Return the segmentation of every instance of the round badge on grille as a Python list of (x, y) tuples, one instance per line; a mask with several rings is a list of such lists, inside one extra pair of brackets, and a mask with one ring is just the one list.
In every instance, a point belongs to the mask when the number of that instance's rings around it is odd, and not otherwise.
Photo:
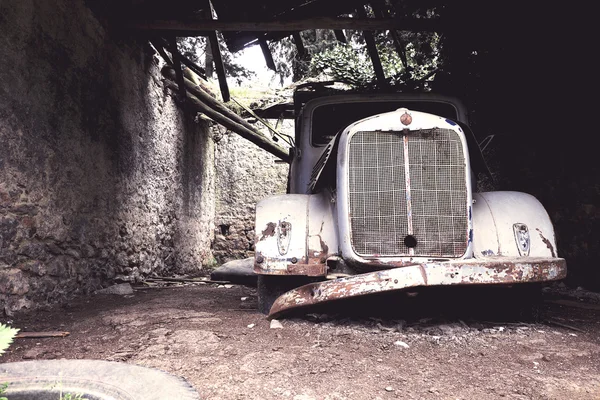
[(407, 125), (411, 124), (412, 120), (412, 116), (406, 112), (402, 115), (401, 114), (400, 120), (403, 125)]
[(404, 239), (404, 243), (406, 247), (411, 248), (413, 248), (417, 246), (417, 239), (412, 235), (407, 235)]

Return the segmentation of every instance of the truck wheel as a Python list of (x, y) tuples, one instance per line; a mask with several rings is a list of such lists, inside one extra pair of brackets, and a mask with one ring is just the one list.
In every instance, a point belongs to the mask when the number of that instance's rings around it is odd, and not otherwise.
[(83, 398), (91, 400), (155, 400), (170, 399), (193, 400), (200, 399), (199, 395), (185, 380), (155, 369), (122, 363), (97, 360), (41, 360), (0, 364), (0, 382), (7, 384), (7, 390), (2, 394), (12, 400), (26, 399), (47, 400), (56, 400), (61, 392), (63, 396), (70, 394), (70, 398)]
[(258, 275), (257, 285), (258, 303), (258, 311), (264, 314), (268, 314), (275, 300), (284, 293), (288, 291), (303, 285), (314, 282), (319, 280), (319, 278), (300, 276), (261, 275)]

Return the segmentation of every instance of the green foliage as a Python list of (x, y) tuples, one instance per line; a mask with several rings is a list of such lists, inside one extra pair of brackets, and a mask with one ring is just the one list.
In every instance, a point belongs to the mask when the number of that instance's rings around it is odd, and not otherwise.
[[(399, 34), (403, 49), (404, 62), (396, 49), (391, 39), (385, 35), (376, 36), (378, 53), (387, 81), (393, 85), (413, 83), (429, 79), (435, 72), (438, 67), (438, 56), (437, 45), (440, 37), (435, 34), (405, 34), (402, 38)], [(325, 74), (332, 78), (358, 87), (370, 85), (375, 83), (375, 77), (373, 65), (365, 46), (356, 42), (347, 44), (337, 43), (329, 48), (314, 55), (311, 61), (308, 76), (315, 76)]]
[(3, 324), (0, 324), (0, 355), (4, 353), (6, 349), (10, 346), (19, 330)]
[[(0, 384), (0, 395), (1, 395), (5, 393), (8, 387), (8, 384), (6, 383), (2, 384)], [(1, 398), (0, 396), (0, 400), (8, 400), (7, 397), (2, 396)]]
[[(211, 53), (207, 51), (208, 40), (204, 37), (181, 37), (177, 39), (178, 48), (182, 55), (183, 55), (198, 65), (207, 69), (209, 76), (213, 62), (213, 58)], [(227, 77), (235, 78), (240, 84), (243, 79), (250, 79), (254, 77), (255, 73), (237, 62), (236, 56), (229, 52), (222, 36), (219, 33), (218, 39), (224, 66)], [(212, 78), (212, 76), (207, 77)]]
[[(270, 48), (274, 58), (281, 81), (290, 76), (296, 81), (308, 78), (316, 78), (326, 74), (328, 79), (334, 79), (359, 87), (377, 85), (372, 62), (367, 50), (363, 32), (355, 30), (343, 30), (347, 43), (339, 42), (332, 30), (318, 29), (301, 32), (305, 54), (299, 55), (294, 41), (289, 37), (270, 44)], [(373, 35), (387, 82), (392, 85), (425, 86), (424, 82), (433, 79), (440, 66), (439, 48), (440, 36), (434, 32), (376, 31)], [(404, 3), (382, 2), (378, 11), (370, 6), (365, 10), (369, 17), (375, 17), (428, 18), (439, 17), (435, 1), (431, 3), (422, 3), (414, 4), (410, 7)]]
[(373, 80), (374, 72), (372, 65), (366, 56), (366, 50), (363, 48), (355, 49), (350, 45), (340, 43), (331, 48), (313, 56), (310, 66), (309, 75), (316, 76), (322, 73), (330, 76), (334, 79), (358, 86), (362, 86)]
[(208, 270), (212, 270), (218, 267), (219, 265), (219, 264), (215, 258), (211, 256), (206, 262), (204, 266), (205, 269)]
[(60, 400), (89, 400), (86, 398), (84, 398), (82, 394), (76, 394), (74, 395), (70, 393), (66, 393), (68, 394), (62, 395), (60, 396)]

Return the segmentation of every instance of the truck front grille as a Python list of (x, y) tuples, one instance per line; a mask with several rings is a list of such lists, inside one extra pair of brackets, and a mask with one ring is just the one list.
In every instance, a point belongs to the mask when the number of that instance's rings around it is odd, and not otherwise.
[(460, 257), (465, 253), (468, 240), (468, 212), (464, 154), (461, 139), (454, 130), (436, 128), (409, 132), (358, 132), (351, 137), (349, 147), (349, 203), (352, 247), (357, 254), (364, 256), (407, 256)]

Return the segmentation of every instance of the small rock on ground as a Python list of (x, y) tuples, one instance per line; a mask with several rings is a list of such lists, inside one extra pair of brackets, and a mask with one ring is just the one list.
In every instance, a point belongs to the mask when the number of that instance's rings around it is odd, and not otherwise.
[(283, 327), (283, 325), (278, 320), (274, 319), (270, 321), (270, 328), (273, 329), (282, 329)]

